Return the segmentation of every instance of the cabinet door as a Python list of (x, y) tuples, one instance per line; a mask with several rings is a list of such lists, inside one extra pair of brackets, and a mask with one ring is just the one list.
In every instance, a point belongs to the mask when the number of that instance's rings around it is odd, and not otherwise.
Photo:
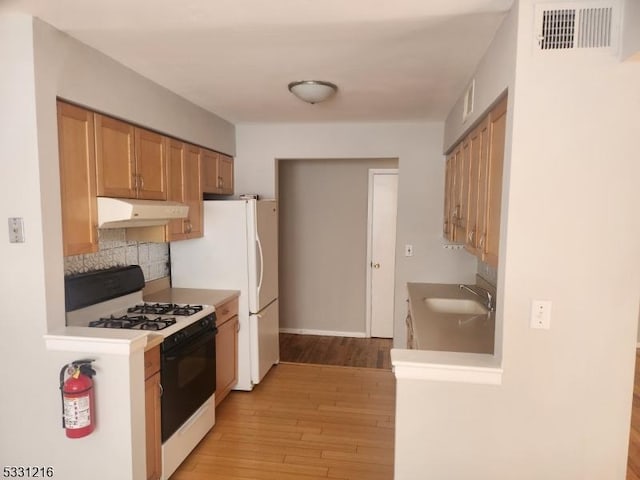
[(64, 256), (76, 255), (94, 252), (98, 251), (97, 216), (95, 166), (94, 121), (92, 112), (58, 101), (57, 108), (59, 144), (59, 157), (61, 192), (63, 247)]
[(486, 223), (483, 241), (483, 261), (497, 268), (498, 261), (502, 187), (504, 153), (506, 126), (507, 100), (506, 97), (489, 113), (489, 160), (487, 172), (487, 182)]
[(187, 221), (185, 227), (187, 238), (203, 237), (203, 211), (202, 188), (201, 178), (200, 174), (201, 170), (201, 149), (191, 145), (187, 145), (183, 172), (184, 194), (184, 201), (189, 205), (189, 212)]
[(139, 128), (135, 128), (136, 176), (137, 174), (138, 190), (137, 198), (143, 199), (162, 200), (167, 200), (167, 146), (169, 139), (158, 134)]
[(202, 190), (205, 193), (218, 193), (218, 175), (217, 171), (218, 165), (218, 153), (208, 150), (202, 149), (201, 160)]
[(481, 236), (481, 227), (485, 222), (483, 221), (485, 209), (484, 204), (486, 197), (486, 176), (488, 145), (488, 121), (484, 120), (470, 133), (468, 138), (469, 150), (469, 162), (467, 219), (465, 233), (465, 247), (471, 254), (478, 254), (479, 237)]
[(160, 398), (161, 394), (160, 383), (160, 372), (157, 372), (145, 381), (145, 402), (146, 444), (146, 462), (147, 480), (159, 480), (161, 473), (161, 405)]
[(101, 196), (125, 198), (136, 198), (137, 177), (136, 176), (134, 150), (134, 127), (126, 123), (95, 113), (96, 168), (97, 178), (97, 195)]
[[(168, 184), (168, 200), (180, 202), (184, 202), (185, 198), (183, 178), (183, 172), (185, 160), (185, 144), (172, 138), (169, 142), (168, 153), (168, 172), (167, 176)], [(169, 241), (180, 240), (185, 238), (184, 233), (184, 219), (174, 219), (169, 222), (167, 226), (167, 236)]]
[(460, 242), (464, 241), (463, 217), (467, 212), (463, 212), (462, 199), (465, 186), (464, 177), (465, 167), (463, 145), (462, 143), (456, 147), (453, 156), (453, 183), (452, 208), (452, 240), (456, 242)]
[(445, 185), (443, 223), (443, 234), (446, 239), (453, 242), (452, 214), (453, 179), (453, 173), (454, 155), (452, 154), (447, 157), (445, 165)]
[(234, 193), (234, 177), (233, 173), (234, 167), (234, 161), (232, 157), (222, 154), (218, 154), (217, 170), (218, 188), (218, 193), (230, 195)]
[(226, 397), (237, 381), (237, 353), (238, 331), (238, 316), (236, 315), (230, 319), (218, 326), (218, 332), (216, 336), (216, 397), (215, 401), (216, 407)]

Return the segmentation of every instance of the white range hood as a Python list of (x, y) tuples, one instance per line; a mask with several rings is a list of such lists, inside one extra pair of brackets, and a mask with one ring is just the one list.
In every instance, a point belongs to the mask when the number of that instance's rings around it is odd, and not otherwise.
[(120, 228), (143, 227), (165, 225), (172, 219), (186, 218), (188, 214), (188, 205), (179, 202), (169, 201), (126, 199), (103, 197), (97, 197), (98, 219), (98, 228)]

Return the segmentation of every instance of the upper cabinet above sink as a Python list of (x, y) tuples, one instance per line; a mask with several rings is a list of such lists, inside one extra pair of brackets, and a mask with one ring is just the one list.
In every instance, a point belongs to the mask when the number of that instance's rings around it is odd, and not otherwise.
[(465, 249), (489, 265), (496, 267), (498, 262), (500, 215), (507, 105), (506, 95), (470, 132), (449, 154), (446, 161), (445, 192), (445, 204), (443, 231), (448, 241), (465, 244)]

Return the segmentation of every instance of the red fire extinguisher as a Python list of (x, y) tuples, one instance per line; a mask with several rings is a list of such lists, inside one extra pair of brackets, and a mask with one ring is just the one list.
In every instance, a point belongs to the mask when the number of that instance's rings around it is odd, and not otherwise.
[[(62, 402), (62, 425), (66, 432), (66, 436), (70, 438), (79, 438), (89, 435), (95, 429), (95, 404), (93, 384), (92, 378), (96, 373), (92, 366), (93, 359), (82, 359), (63, 366), (60, 372), (60, 386)], [(65, 372), (68, 376), (65, 381)]]

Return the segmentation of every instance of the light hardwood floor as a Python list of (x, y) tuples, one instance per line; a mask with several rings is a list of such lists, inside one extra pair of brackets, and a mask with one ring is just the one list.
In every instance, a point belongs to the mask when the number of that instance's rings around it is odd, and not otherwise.
[(395, 405), (395, 380), (390, 370), (281, 363), (273, 368), (261, 383), (251, 392), (232, 392), (216, 410), (216, 425), (170, 479), (173, 480), (245, 480), (249, 479), (272, 480), (318, 480), (327, 478), (349, 480), (391, 480), (393, 476)]

